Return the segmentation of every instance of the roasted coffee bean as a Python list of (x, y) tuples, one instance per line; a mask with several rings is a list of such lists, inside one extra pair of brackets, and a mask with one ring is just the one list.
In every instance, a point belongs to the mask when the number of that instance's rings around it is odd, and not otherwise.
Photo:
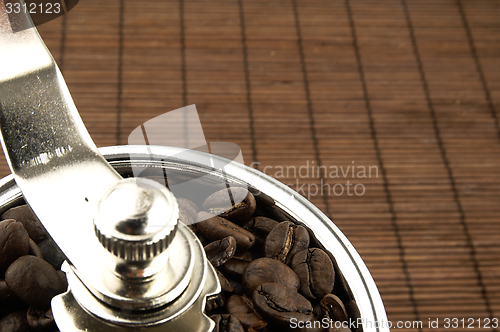
[(323, 318), (322, 309), (319, 303), (320, 302), (315, 301), (313, 305), (313, 314), (314, 318), (319, 320)]
[(5, 281), (6, 280), (0, 280), (0, 304), (4, 304), (8, 306), (10, 310), (12, 308), (16, 309), (20, 309), (26, 306), (19, 297), (14, 294)]
[(208, 316), (209, 315), (220, 313), (224, 310), (226, 303), (226, 299), (224, 295), (225, 294), (220, 293), (215, 296), (210, 297), (207, 301), (205, 309)]
[(358, 305), (357, 304), (353, 299), (350, 299), (345, 306), (347, 317), (361, 317), (361, 316)]
[(275, 205), (275, 203), (274, 199), (255, 188), (251, 187), (248, 187), (248, 191), (254, 196), (257, 206), (264, 207), (269, 207)]
[(205, 237), (206, 236), (201, 235), (199, 238), (202, 245), (205, 246), (209, 245), (209, 244), (214, 241), (212, 241)]
[(260, 285), (266, 283), (277, 283), (290, 288), (296, 291), (299, 289), (300, 282), (298, 277), (292, 269), (283, 263), (275, 259), (267, 258), (259, 258), (249, 263), (244, 272), (242, 278), (242, 282), (247, 295), (251, 296), (256, 288)]
[(9, 308), (8, 310), (0, 301), (0, 320), (6, 316), (10, 313), (13, 311)]
[(267, 324), (256, 312), (253, 305), (252, 301), (245, 296), (233, 295), (227, 300), (226, 306), (228, 313), (237, 317), (247, 332), (251, 328), (256, 331), (262, 330)]
[(231, 236), (227, 236), (220, 240), (215, 241), (211, 243), (204, 247), (207, 257), (214, 267), (217, 267), (225, 263), (235, 255), (236, 249), (237, 244), (235, 238)]
[(214, 321), (216, 325), (212, 332), (246, 332), (237, 318), (231, 315), (227, 314), (222, 314), (224, 315), (216, 314), (218, 315), (213, 315), (209, 317)]
[(62, 288), (67, 291), (68, 285), (67, 277), (65, 272), (61, 270), (58, 270), (57, 272), (63, 285)]
[(60, 269), (62, 264), (66, 258), (65, 256), (53, 240), (49, 238), (39, 243), (38, 246), (45, 260), (50, 264), (57, 270)]
[(197, 227), (196, 224), (197, 223), (195, 223), (187, 225), (187, 226), (198, 238), (204, 247), (205, 246), (211, 243), (213, 241), (211, 241), (204, 236)]
[(241, 224), (252, 218), (254, 212), (256, 208), (256, 202), (254, 196), (244, 188), (232, 187), (233, 188), (223, 189), (218, 191), (208, 197), (203, 204), (203, 208), (214, 215), (218, 215), (239, 224)]
[(55, 331), (57, 328), (51, 309), (39, 309), (32, 307), (30, 307), (27, 313), (27, 321), (32, 330), (36, 332), (48, 332)]
[(215, 269), (219, 282), (221, 286), (221, 292), (223, 293), (225, 292), (230, 293), (234, 292), (234, 290), (232, 286), (225, 276), (217, 269)]
[(11, 208), (2, 214), (1, 219), (13, 219), (19, 222), (21, 222), (26, 229), (28, 233), (30, 238), (34, 240), (37, 244), (47, 238), (47, 234), (45, 230), (40, 222), (30, 209), (27, 204)]
[(248, 264), (255, 258), (251, 252), (247, 251), (235, 254), (233, 257), (220, 267), (221, 272), (222, 272), (230, 277), (234, 278), (238, 280), (241, 280), (245, 269)]
[(257, 205), (256, 210), (254, 212), (254, 217), (258, 216), (262, 216), (267, 217), (269, 214), (268, 215), (267, 211), (269, 207), (265, 207)]
[(221, 266), (220, 267), (221, 272), (228, 276), (229, 278), (233, 278), (237, 280), (241, 280), (245, 269), (248, 264), (248, 262), (237, 259), (231, 259)]
[(212, 332), (245, 332), (245, 330), (238, 319), (232, 315), (226, 314), (222, 315), (213, 315), (209, 317), (215, 322), (215, 326)]
[(262, 216), (270, 218), (279, 221), (293, 221), (285, 212), (275, 205), (267, 207), (260, 207), (259, 205), (254, 213), (254, 216)]
[[(196, 223), (188, 226), (193, 230), (205, 247), (208, 259), (215, 265), (223, 293), (207, 302), (206, 314), (231, 314), (239, 319), (246, 332), (272, 332), (290, 330), (290, 316), (305, 323), (305, 328), (297, 328), (293, 331), (323, 332), (328, 331), (319, 325), (322, 318), (331, 317), (324, 313), (325, 309), (320, 305), (320, 301), (325, 295), (333, 292), (334, 281), (340, 277), (336, 276), (334, 265), (328, 253), (318, 248), (309, 248), (311, 240), (308, 229), (300, 225), (288, 214), (276, 205), (273, 199), (253, 188), (232, 187), (229, 191), (225, 188), (220, 188), (206, 199), (202, 206), (204, 210), (196, 215)], [(287, 290), (280, 289), (278, 299), (270, 308), (268, 303), (266, 309), (269, 315), (263, 318), (255, 307), (251, 298), (257, 288), (268, 283), (282, 284)], [(189, 223), (197, 207), (190, 201), (179, 202), (181, 213)], [(228, 236), (234, 237), (236, 244), (236, 253), (229, 259), (227, 254), (232, 248)], [(345, 295), (346, 285), (339, 283), (334, 290)], [(290, 306), (286, 310), (276, 307), (279, 300)], [(249, 206), (256, 205), (252, 215), (243, 213)], [(301, 308), (293, 307), (295, 302), (303, 304)], [(226, 297), (227, 299), (225, 308), (220, 307)], [(316, 312), (312, 313), (312, 305), (316, 307)], [(243, 200), (239, 205), (232, 202)], [(254, 205), (248, 195), (253, 196)], [(317, 247), (316, 241), (311, 247)], [(306, 313), (300, 311), (305, 307)]]
[(37, 244), (31, 239), (29, 239), (29, 245), (30, 245), (28, 254), (31, 255), (35, 256), (41, 259), (45, 259), (43, 257), (43, 255)]
[(237, 249), (241, 251), (248, 249), (255, 243), (255, 236), (251, 233), (239, 226), (224, 218), (207, 213), (202, 211), (198, 213), (197, 220), (199, 221), (196, 225), (203, 235), (212, 241), (219, 240), (227, 236), (231, 236), (234, 237), (237, 243)]
[(12, 219), (8, 219), (0, 221), (0, 271), (5, 271), (10, 265), (13, 262), (20, 257), (28, 254), (30, 247), (28, 233), (21, 222), (18, 222)]
[(336, 321), (342, 321), (340, 322), (348, 321), (348, 316), (344, 305), (340, 299), (336, 295), (330, 294), (326, 294), (323, 298), (320, 303), (322, 310), (323, 316), (331, 320)]
[(297, 225), (289, 221), (283, 221), (274, 227), (273, 229), (266, 238), (265, 247), (265, 257), (274, 258), (288, 265), (296, 253), (309, 247), (310, 238), (308, 232), (303, 226)]
[(0, 332), (28, 332), (30, 328), (27, 321), (27, 315), (25, 310), (21, 311), (17, 311), (10, 314), (0, 320)]
[(322, 324), (322, 322), (314, 318), (313, 319), (304, 323), (303, 327), (298, 327), (297, 325), (297, 329), (294, 329), (294, 331), (303, 332), (325, 332), (325, 328)]
[(276, 332), (276, 328), (275, 327), (268, 324), (263, 328), (257, 330), (251, 327), (248, 330), (248, 332)]
[(335, 277), (335, 272), (333, 264), (329, 256), (322, 250), (318, 248), (309, 248), (296, 253), (291, 263), (291, 267), (297, 274), (300, 280), (300, 292), (309, 299), (320, 299), (333, 290)]
[(31, 255), (27, 255), (19, 258), (10, 265), (5, 274), (5, 280), (8, 286), (21, 300), (30, 305), (41, 308), (49, 308), (51, 300), (54, 296), (65, 291), (64, 285), (56, 270), (47, 262)]
[(243, 285), (239, 282), (232, 279), (228, 279), (229, 284), (231, 285), (233, 289), (233, 293), (239, 295), (243, 295), (245, 291)]
[(260, 216), (253, 218), (245, 223), (243, 227), (249, 231), (256, 232), (267, 236), (279, 223), (278, 221), (265, 217)]
[[(203, 236), (199, 230), (196, 226), (196, 224), (192, 223), (194, 224), (190, 224), (186, 226), (199, 238), (202, 236)], [(211, 242), (209, 240), (209, 242), (207, 244)], [(201, 240), (200, 241), (201, 243)]]
[(279, 222), (272, 219), (265, 217), (260, 216), (253, 218), (244, 224), (243, 227), (244, 228), (255, 235), (256, 240), (254, 245), (252, 249), (259, 252), (264, 253), (265, 243), (266, 237), (275, 226), (279, 224)]
[(193, 224), (196, 220), (197, 212), (198, 214), (199, 210), (195, 203), (188, 199), (184, 198), (177, 198), (177, 200), (179, 208), (179, 217), (182, 222), (187, 225)]
[(263, 318), (267, 318), (268, 322), (287, 330), (294, 330), (291, 321), (300, 322), (307, 322), (313, 319), (311, 303), (305, 298), (294, 290), (290, 288), (277, 283), (265, 283), (256, 288), (252, 297), (254, 305)]
[(326, 332), (351, 332), (351, 330), (350, 328), (341, 326), (337, 327), (333, 326), (329, 326), (328, 328), (323, 331)]

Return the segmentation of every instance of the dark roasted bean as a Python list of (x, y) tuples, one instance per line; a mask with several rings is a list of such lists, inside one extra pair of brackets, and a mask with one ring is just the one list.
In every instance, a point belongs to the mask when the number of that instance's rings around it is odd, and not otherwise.
[(351, 300), (349, 300), (345, 307), (347, 314), (348, 317), (361, 317), (361, 316), (358, 305), (357, 304), (352, 298)]
[(275, 205), (262, 209), (262, 215), (278, 221), (291, 221), (288, 215), (281, 210), (280, 208)]
[(233, 187), (229, 189), (223, 189), (216, 192), (208, 197), (203, 204), (203, 208), (214, 215), (218, 215), (239, 224), (241, 224), (247, 221), (252, 217), (256, 207), (256, 202), (254, 196), (244, 188)]
[(233, 315), (237, 317), (240, 321), (242, 325), (247, 331), (251, 328), (256, 331), (263, 329), (267, 324), (256, 312), (253, 305), (252, 300), (245, 296), (233, 295), (227, 300), (226, 306), (228, 313)]
[(8, 305), (9, 309), (13, 308), (16, 309), (21, 309), (21, 308), (26, 306), (19, 297), (15, 295), (15, 293), (10, 289), (5, 281), (6, 280), (0, 280), (0, 304)]
[(17, 311), (10, 314), (0, 320), (0, 332), (28, 332), (30, 328), (28, 324), (25, 310), (21, 311)]
[[(324, 323), (314, 318), (311, 320), (306, 322), (305, 321), (303, 326), (295, 328), (294, 331), (303, 332), (325, 332), (325, 327), (322, 325), (326, 325)], [(298, 326), (298, 323), (294, 322), (293, 321), (292, 326), (296, 327), (295, 326), (296, 323)]]
[(254, 234), (256, 239), (252, 250), (262, 253), (264, 253), (265, 243), (266, 238), (270, 231), (279, 223), (276, 221), (266, 217), (258, 216), (253, 218), (244, 224), (243, 227)]
[(45, 260), (50, 264), (57, 270), (60, 269), (62, 264), (66, 258), (65, 256), (53, 240), (49, 238), (39, 243), (38, 246)]
[(4, 317), (8, 315), (8, 314), (12, 312), (11, 308), (6, 308), (2, 302), (0, 302), (0, 320)]
[(307, 322), (313, 319), (311, 303), (305, 298), (293, 289), (287, 287), (277, 283), (265, 283), (256, 288), (252, 297), (254, 305), (258, 312), (271, 323), (286, 330), (293, 330), (293, 326), (290, 322)]
[(244, 272), (242, 278), (242, 282), (247, 295), (251, 296), (256, 288), (263, 283), (278, 283), (295, 290), (299, 289), (300, 282), (298, 277), (294, 271), (291, 268), (277, 260), (269, 258), (259, 258), (249, 263)]
[(246, 332), (237, 318), (231, 315), (227, 314), (222, 314), (224, 315), (216, 314), (218, 315), (213, 315), (209, 317), (214, 321), (216, 325), (214, 329), (213, 328), (213, 332)]
[(297, 252), (308, 248), (310, 240), (308, 231), (302, 226), (298, 226), (289, 221), (283, 221), (274, 227), (273, 229), (266, 238), (265, 247), (265, 256), (271, 258), (277, 259), (286, 264), (290, 264), (293, 257)]
[(10, 265), (14, 261), (21, 256), (28, 254), (30, 247), (28, 233), (21, 222), (18, 222), (12, 219), (8, 219), (0, 221), (0, 271), (5, 271)]
[(231, 278), (235, 278), (237, 280), (241, 280), (245, 269), (249, 263), (248, 262), (237, 259), (232, 259), (228, 261), (223, 265), (220, 268), (221, 271), (229, 277)]
[(243, 285), (239, 282), (232, 279), (228, 279), (228, 281), (232, 287), (233, 289), (233, 293), (239, 295), (243, 295), (245, 291)]
[(67, 277), (65, 272), (61, 270), (58, 270), (57, 272), (63, 284), (62, 289), (67, 290), (68, 286), (68, 284)]
[(331, 320), (336, 321), (342, 321), (340, 322), (348, 321), (348, 316), (344, 305), (340, 299), (336, 295), (330, 294), (326, 294), (323, 298), (320, 303), (322, 310), (323, 316)]
[(41, 259), (44, 259), (43, 255), (37, 244), (31, 239), (29, 239), (29, 245), (30, 245), (28, 254), (31, 255), (35, 256)]
[(28, 233), (30, 238), (34, 240), (37, 244), (47, 238), (47, 234), (45, 230), (40, 222), (37, 218), (32, 212), (29, 206), (25, 204), (20, 206), (11, 208), (2, 214), (1, 219), (13, 219), (19, 222), (21, 222), (26, 229)]
[[(321, 319), (331, 317), (320, 304), (320, 300), (327, 294), (333, 292), (334, 280), (341, 279), (342, 275), (336, 276), (334, 264), (328, 253), (318, 248), (309, 248), (311, 240), (308, 229), (296, 223), (292, 217), (276, 205), (273, 199), (252, 188), (247, 189), (233, 187), (229, 192), (227, 188), (220, 189), (208, 197), (203, 204), (204, 211), (197, 213), (195, 227), (191, 226), (206, 248), (207, 256), (217, 268), (223, 294), (228, 297), (225, 310), (220, 307), (223, 297), (212, 298), (207, 304), (207, 314), (230, 313), (238, 318), (247, 332), (271, 332), (291, 330), (290, 319), (294, 318), (306, 325), (293, 331), (323, 332), (327, 331), (320, 324)], [(266, 308), (268, 315), (264, 318), (254, 307), (253, 301), (247, 297), (254, 294), (256, 289), (268, 283), (280, 284), (271, 287), (278, 297), (273, 299), (273, 304), (269, 307), (269, 300)], [(221, 240), (229, 235), (235, 238), (237, 251), (232, 258), (226, 260), (226, 251), (230, 246)], [(252, 216), (241, 216), (247, 207), (249, 191), (257, 204)], [(341, 283), (334, 288), (345, 296), (348, 288), (346, 284)], [(278, 308), (277, 303), (287, 304), (288, 309)], [(303, 306), (296, 310), (296, 302)], [(313, 315), (312, 304), (317, 308)], [(232, 203), (244, 200), (240, 205)], [(232, 287), (232, 292), (228, 291), (228, 285)], [(278, 291), (274, 288), (285, 287)], [(360, 317), (354, 311), (354, 317)]]
[(27, 320), (28, 324), (33, 331), (40, 332), (55, 331), (57, 328), (51, 309), (39, 309), (32, 307), (30, 307), (27, 313)]
[(279, 223), (278, 221), (265, 217), (259, 216), (254, 218), (253, 218), (246, 223), (245, 223), (243, 227), (249, 231), (256, 232), (260, 233), (267, 236)]
[(203, 235), (212, 241), (219, 240), (227, 236), (231, 236), (234, 237), (237, 243), (237, 249), (241, 251), (248, 249), (255, 243), (255, 236), (251, 233), (239, 226), (224, 218), (207, 213), (202, 211), (198, 213), (197, 220), (199, 221), (196, 225)]
[(254, 213), (254, 217), (258, 216), (262, 216), (266, 217), (270, 214), (267, 213), (268, 207), (264, 207), (257, 205), (256, 209)]
[(265, 207), (269, 207), (274, 205), (275, 203), (274, 199), (260, 191), (259, 190), (252, 187), (247, 188), (253, 195), (255, 199), (257, 206)]
[(19, 258), (10, 265), (5, 274), (5, 280), (8, 286), (21, 300), (30, 305), (41, 308), (49, 307), (52, 297), (64, 291), (64, 285), (57, 272), (49, 263), (34, 256), (27, 255)]
[(340, 327), (335, 327), (335, 325), (333, 326), (329, 326), (326, 330), (325, 328), (324, 332), (351, 332), (351, 329), (347, 327), (339, 326)]
[(276, 328), (268, 324), (264, 328), (260, 329), (257, 330), (251, 327), (248, 330), (248, 332), (276, 332)]
[(204, 236), (197, 227), (195, 223), (193, 224), (189, 224), (188, 227), (198, 238), (202, 244), (204, 246), (205, 246), (211, 243), (213, 241), (211, 241)]
[(236, 280), (241, 280), (244, 271), (246, 267), (250, 262), (258, 257), (253, 253), (249, 251), (244, 251), (246, 252), (237, 253), (229, 260), (225, 264), (220, 267), (221, 271), (225, 273), (229, 276), (238, 279)]
[(220, 313), (224, 310), (226, 302), (226, 298), (225, 298), (224, 294), (220, 293), (208, 299), (205, 308), (207, 315), (210, 315)]
[(234, 290), (232, 286), (225, 276), (217, 269), (215, 269), (217, 275), (221, 286), (221, 292), (225, 292), (230, 293), (234, 292)]
[(322, 250), (318, 248), (309, 248), (296, 253), (291, 263), (291, 267), (297, 274), (301, 282), (300, 292), (309, 299), (320, 299), (333, 290), (335, 277), (335, 273), (333, 264), (329, 256)]
[(220, 240), (212, 242), (204, 247), (207, 257), (214, 267), (217, 267), (225, 263), (235, 255), (236, 249), (237, 244), (235, 238), (231, 236), (227, 236)]

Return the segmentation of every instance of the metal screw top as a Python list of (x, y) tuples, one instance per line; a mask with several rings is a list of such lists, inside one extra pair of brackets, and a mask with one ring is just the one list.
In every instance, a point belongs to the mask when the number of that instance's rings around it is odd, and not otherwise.
[(101, 244), (110, 252), (117, 257), (127, 261), (136, 262), (148, 261), (162, 253), (168, 247), (176, 232), (179, 212), (174, 196), (163, 186), (152, 180), (141, 178), (129, 178), (120, 181), (106, 191), (98, 204), (98, 212), (94, 222), (95, 232)]

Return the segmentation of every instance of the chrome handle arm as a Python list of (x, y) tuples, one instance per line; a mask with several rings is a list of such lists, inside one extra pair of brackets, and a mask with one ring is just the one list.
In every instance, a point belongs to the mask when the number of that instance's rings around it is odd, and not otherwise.
[[(25, 198), (46, 229), (85, 281), (85, 285), (91, 285), (100, 293), (104, 292), (96, 275), (96, 263), (88, 257), (99, 257), (102, 253), (102, 247), (95, 236), (92, 221), (96, 205), (104, 189), (121, 179), (97, 150), (80, 117), (59, 69), (27, 15), (22, 12), (16, 15), (9, 16), (4, 0), (0, 0), (0, 129), (3, 149), (15, 179)], [(18, 0), (10, 3), (22, 3)]]
[[(82, 314), (81, 306), (107, 322), (115, 325), (114, 331), (129, 331), (139, 327), (151, 327), (151, 331), (167, 330), (166, 324), (200, 332), (212, 330), (214, 323), (202, 314), (207, 296), (221, 290), (214, 270), (206, 259), (201, 243), (188, 228), (179, 229), (178, 235), (172, 230), (168, 237), (159, 230), (164, 247), (171, 242), (173, 253), (165, 264), (163, 254), (134, 263), (113, 255), (104, 249), (96, 236), (95, 221), (99, 220), (97, 212), (104, 193), (122, 179), (99, 153), (80, 117), (59, 69), (27, 15), (23, 12), (9, 18), (4, 0), (0, 0), (0, 131), (3, 149), (16, 182), (30, 206), (54, 240), (68, 258), (71, 270), (68, 276), (71, 292), (53, 299), (54, 316), (64, 331), (109, 331), (110, 325), (96, 322), (93, 316)], [(173, 196), (165, 191), (166, 206), (171, 213), (158, 213), (154, 215), (171, 216), (170, 223), (175, 226), (178, 218), (178, 208)], [(163, 190), (143, 184), (147, 190), (129, 190), (143, 196), (156, 197), (149, 190)], [(132, 271), (135, 276), (153, 274), (141, 282), (129, 277), (128, 271)], [(152, 225), (161, 230), (162, 218), (153, 221)], [(123, 201), (110, 200), (119, 210)], [(126, 235), (124, 247), (135, 240)], [(156, 233), (152, 231), (147, 234), (155, 241)], [(22, 0), (14, 0), (9, 3), (19, 3), (22, 9)], [(183, 313), (199, 319), (185, 318)], [(160, 197), (151, 202), (160, 203)], [(71, 308), (66, 307), (69, 300)]]

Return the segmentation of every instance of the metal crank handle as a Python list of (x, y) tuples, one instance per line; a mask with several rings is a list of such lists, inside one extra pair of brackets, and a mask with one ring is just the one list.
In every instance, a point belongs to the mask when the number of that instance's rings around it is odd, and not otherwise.
[[(3, 149), (13, 175), (26, 200), (45, 228), (67, 257), (70, 268), (68, 277), (71, 291), (53, 300), (54, 315), (61, 331), (108, 331), (110, 324), (120, 331), (149, 328), (159, 332), (165, 324), (185, 321), (190, 331), (209, 331), (214, 324), (203, 314), (205, 296), (219, 291), (220, 287), (213, 269), (206, 259), (201, 245), (195, 236), (185, 227), (177, 227), (178, 207), (174, 197), (167, 189), (151, 181), (123, 180), (98, 152), (77, 111), (61, 73), (28, 16), (21, 10), (19, 14), (8, 13), (5, 0), (0, 0), (0, 130)], [(181, 319), (184, 313), (200, 319)], [(20, 0), (8, 1), (17, 4), (24, 5)]]

